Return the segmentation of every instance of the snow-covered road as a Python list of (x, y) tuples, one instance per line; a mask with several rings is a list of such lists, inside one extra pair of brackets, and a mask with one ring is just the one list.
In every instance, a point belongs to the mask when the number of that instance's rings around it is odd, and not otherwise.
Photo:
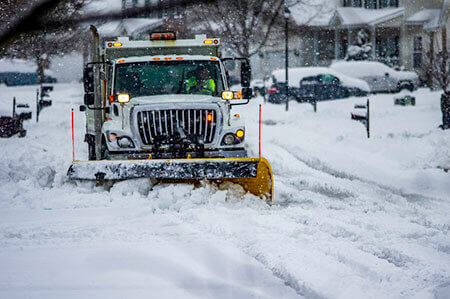
[[(293, 103), (287, 113), (282, 106), (263, 104), (263, 155), (271, 162), (275, 175), (275, 203), (272, 208), (251, 195), (242, 195), (240, 189), (218, 190), (213, 186), (167, 185), (151, 186), (147, 179), (117, 183), (110, 190), (87, 183), (71, 183), (65, 177), (71, 158), (70, 112), (82, 102), (82, 87), (78, 84), (57, 84), (52, 95), (53, 106), (43, 111), (37, 125), (34, 119), (25, 123), (28, 133), (26, 138), (0, 139), (0, 298), (250, 298), (450, 298), (450, 174), (441, 170), (450, 168), (450, 132), (439, 131), (439, 92), (416, 91), (417, 107), (393, 107), (393, 95), (370, 95), (372, 114), (372, 138), (367, 140), (362, 124), (350, 120), (350, 112), (355, 103), (363, 103), (366, 99), (358, 98), (320, 103), (316, 115), (310, 105)], [(250, 152), (257, 153), (257, 107), (263, 100), (257, 97), (247, 106), (234, 109), (247, 119), (247, 139)], [(35, 87), (8, 88), (0, 85), (0, 114), (9, 113), (13, 95), (23, 102), (34, 103)], [(82, 159), (86, 157), (86, 148), (83, 142), (84, 117), (76, 112), (76, 157)]]

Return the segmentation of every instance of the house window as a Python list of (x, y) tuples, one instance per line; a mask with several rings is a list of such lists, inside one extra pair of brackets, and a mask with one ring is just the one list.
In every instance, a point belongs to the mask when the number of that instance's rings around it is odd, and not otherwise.
[(390, 36), (378, 36), (376, 40), (376, 48), (378, 56), (378, 57), (383, 58), (389, 58), (393, 59), (397, 57), (398, 59), (399, 55), (399, 36), (395, 36), (394, 35)]
[(366, 0), (365, 3), (365, 8), (372, 9), (377, 9), (377, 4), (378, 0)]
[(380, 0), (380, 8), (385, 8), (389, 7), (389, 1), (391, 0)]
[(423, 50), (422, 37), (420, 36), (414, 36), (414, 39), (413, 44), (414, 42), (413, 49), (413, 67), (416, 68), (420, 68), (422, 65), (423, 54)]
[(379, 8), (398, 7), (398, 0), (380, 0), (379, 4)]
[(317, 36), (318, 40), (317, 42), (318, 48), (317, 47), (318, 63), (320, 64), (324, 64), (322, 63), (328, 62), (335, 58), (335, 53), (334, 32), (326, 30), (323, 30), (319, 31)]
[(344, 0), (344, 7), (361, 7), (362, 5), (362, 1), (364, 0)]
[(398, 9), (399, 5), (399, 0), (390, 0), (389, 4), (391, 8), (392, 7), (397, 7)]

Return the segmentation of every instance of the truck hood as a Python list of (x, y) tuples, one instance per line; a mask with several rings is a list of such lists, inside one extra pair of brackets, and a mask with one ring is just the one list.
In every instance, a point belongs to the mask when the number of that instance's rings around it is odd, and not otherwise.
[(158, 95), (156, 96), (151, 96), (135, 97), (130, 99), (130, 104), (135, 105), (141, 105), (161, 103), (166, 103), (189, 102), (216, 102), (223, 101), (218, 97), (214, 97), (207, 95)]

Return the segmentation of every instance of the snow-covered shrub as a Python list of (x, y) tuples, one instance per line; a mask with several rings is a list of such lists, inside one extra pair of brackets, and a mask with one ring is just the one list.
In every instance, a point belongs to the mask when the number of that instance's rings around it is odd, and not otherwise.
[(365, 30), (360, 30), (357, 34), (355, 41), (355, 44), (348, 47), (346, 59), (344, 60), (351, 61), (370, 60), (373, 58), (372, 55), (372, 49), (373, 45), (371, 44), (370, 39), (369, 33)]

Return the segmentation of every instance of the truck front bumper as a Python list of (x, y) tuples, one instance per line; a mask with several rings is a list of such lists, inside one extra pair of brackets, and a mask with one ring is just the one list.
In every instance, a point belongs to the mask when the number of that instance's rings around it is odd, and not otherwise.
[(243, 158), (247, 157), (247, 151), (243, 148), (230, 148), (226, 149), (213, 149), (215, 150), (206, 149), (202, 152), (197, 151), (193, 150), (189, 150), (181, 154), (177, 154), (173, 152), (165, 151), (157, 151), (159, 152), (151, 151), (110, 151), (108, 159), (115, 160), (124, 160), (147, 159), (151, 158), (156, 159), (168, 159), (185, 158), (189, 157), (194, 158)]

